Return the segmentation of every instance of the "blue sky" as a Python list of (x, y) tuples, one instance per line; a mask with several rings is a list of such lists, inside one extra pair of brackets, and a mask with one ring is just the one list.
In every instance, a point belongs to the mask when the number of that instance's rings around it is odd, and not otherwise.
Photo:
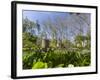
[(23, 11), (23, 18), (28, 17), (28, 19), (35, 22), (37, 20), (41, 23), (47, 19), (50, 18), (51, 20), (55, 20), (53, 19), (56, 18), (58, 16), (63, 19), (64, 17), (68, 17), (69, 14), (68, 13), (60, 12), (53, 12), (39, 11), (29, 11), (25, 10), (27, 11)]

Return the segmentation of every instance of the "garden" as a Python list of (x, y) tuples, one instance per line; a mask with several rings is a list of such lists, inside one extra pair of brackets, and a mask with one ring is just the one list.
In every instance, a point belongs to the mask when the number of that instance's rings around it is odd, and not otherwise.
[[(23, 19), (23, 32), (22, 36), (23, 46), (22, 50), (23, 52), (22, 57), (23, 69), (37, 69), (54, 68), (62, 68), (69, 67), (67, 68), (76, 67), (81, 67), (90, 66), (91, 64), (91, 46), (90, 44), (91, 40), (90, 31), (90, 27), (88, 23), (89, 14), (85, 14), (79, 13), (81, 14), (71, 13), (57, 13), (60, 14), (67, 16), (65, 17), (70, 17), (70, 19), (65, 18), (61, 18), (64, 16), (57, 16), (50, 19), (49, 16), (54, 16), (54, 14), (58, 14), (53, 12), (53, 14), (51, 15), (47, 15), (48, 17), (46, 17), (44, 21), (43, 20), (42, 18), (39, 22), (39, 20), (35, 20), (33, 21), (28, 18), (28, 16), (24, 18)], [(43, 15), (46, 15), (46, 11), (45, 13), (44, 11)], [(30, 14), (33, 14), (33, 12), (30, 12)], [(85, 18), (85, 19), (82, 18), (86, 17)], [(34, 15), (37, 16), (39, 15)], [(83, 27), (85, 26), (86, 28)], [(43, 22), (41, 22), (42, 20)], [(80, 25), (81, 24), (83, 25)]]

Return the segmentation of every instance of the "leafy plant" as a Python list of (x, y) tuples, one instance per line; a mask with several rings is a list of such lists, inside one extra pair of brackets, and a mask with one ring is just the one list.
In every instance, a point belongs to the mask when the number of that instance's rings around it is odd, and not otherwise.
[(48, 67), (47, 63), (46, 63), (39, 61), (40, 62), (35, 62), (37, 63), (33, 64), (32, 69), (38, 69), (47, 68)]

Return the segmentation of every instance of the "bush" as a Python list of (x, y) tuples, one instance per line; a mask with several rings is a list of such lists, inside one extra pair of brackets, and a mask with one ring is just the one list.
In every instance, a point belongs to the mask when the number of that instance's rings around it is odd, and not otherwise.
[(85, 50), (75, 51), (71, 50), (73, 51), (61, 49), (50, 49), (52, 48), (48, 49), (48, 51), (45, 51), (41, 49), (28, 53), (28, 52), (23, 55), (23, 68), (26, 69), (34, 69), (38, 68), (36, 69), (43, 68), (48, 68), (63, 67), (67, 67), (70, 65), (68, 64), (72, 64), (74, 67), (81, 66), (79, 67), (84, 66), (89, 66), (91, 62), (90, 61), (91, 56), (90, 58), (90, 51), (88, 50), (83, 49)]

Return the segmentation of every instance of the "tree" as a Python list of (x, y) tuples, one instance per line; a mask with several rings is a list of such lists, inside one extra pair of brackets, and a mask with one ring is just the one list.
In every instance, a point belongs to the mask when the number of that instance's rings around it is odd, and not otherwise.
[(32, 21), (31, 21), (26, 17), (27, 18), (23, 19), (23, 32), (27, 32), (33, 34), (34, 33), (35, 35), (35, 30), (34, 29), (36, 24)]
[(31, 33), (24, 32), (23, 35), (23, 39), (22, 37), (23, 41), (23, 49), (26, 50), (30, 50), (30, 52), (33, 48), (34, 50), (38, 48), (37, 44), (36, 46), (37, 37), (30, 34)]
[(89, 44), (90, 40), (89, 41), (88, 36), (78, 35), (75, 37), (75, 42), (77, 47), (80, 48), (84, 48)]

